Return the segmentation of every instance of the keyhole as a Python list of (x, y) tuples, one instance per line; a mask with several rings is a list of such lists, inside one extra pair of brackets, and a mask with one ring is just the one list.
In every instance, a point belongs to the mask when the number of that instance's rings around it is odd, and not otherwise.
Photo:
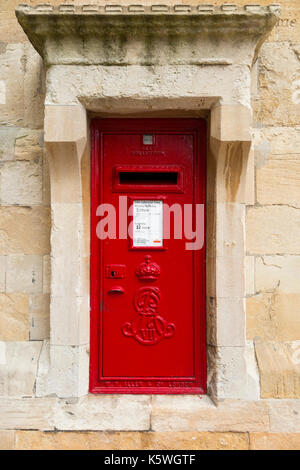
[(116, 274), (116, 272), (115, 271), (111, 271), (111, 275), (113, 278)]

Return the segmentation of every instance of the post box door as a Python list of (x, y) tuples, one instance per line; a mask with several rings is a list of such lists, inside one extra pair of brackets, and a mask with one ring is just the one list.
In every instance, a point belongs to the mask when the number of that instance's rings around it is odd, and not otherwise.
[(205, 200), (205, 121), (196, 119), (166, 119), (124, 120), (93, 120), (91, 239), (91, 353), (90, 392), (99, 393), (204, 393), (206, 388), (205, 333), (205, 252), (204, 245), (197, 249), (186, 248), (192, 241), (190, 232), (195, 230), (196, 218), (196, 205), (203, 207)]

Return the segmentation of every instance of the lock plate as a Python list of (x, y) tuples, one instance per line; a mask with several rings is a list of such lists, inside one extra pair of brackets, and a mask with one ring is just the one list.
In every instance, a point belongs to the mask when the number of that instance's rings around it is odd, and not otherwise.
[(125, 265), (117, 264), (109, 264), (111, 265), (106, 265), (105, 270), (106, 278), (111, 279), (121, 279), (126, 277), (126, 267)]

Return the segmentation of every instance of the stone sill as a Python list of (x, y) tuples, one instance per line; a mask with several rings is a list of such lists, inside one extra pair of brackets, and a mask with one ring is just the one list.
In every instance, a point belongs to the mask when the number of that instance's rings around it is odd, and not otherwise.
[(272, 399), (255, 401), (235, 400), (226, 400), (219, 402), (218, 406), (213, 405), (208, 397), (187, 396), (179, 395), (175, 396), (117, 395), (105, 395), (99, 396), (89, 395), (83, 398), (59, 399), (55, 397), (39, 398), (8, 398), (2, 397), (0, 401), (0, 429), (7, 429), (81, 431), (150, 431), (165, 432), (169, 431), (226, 432), (300, 432), (300, 399)]

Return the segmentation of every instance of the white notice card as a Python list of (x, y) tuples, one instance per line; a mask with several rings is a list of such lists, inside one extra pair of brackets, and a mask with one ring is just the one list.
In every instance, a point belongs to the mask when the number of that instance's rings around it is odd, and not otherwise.
[(159, 200), (133, 200), (133, 247), (163, 247), (163, 201)]

